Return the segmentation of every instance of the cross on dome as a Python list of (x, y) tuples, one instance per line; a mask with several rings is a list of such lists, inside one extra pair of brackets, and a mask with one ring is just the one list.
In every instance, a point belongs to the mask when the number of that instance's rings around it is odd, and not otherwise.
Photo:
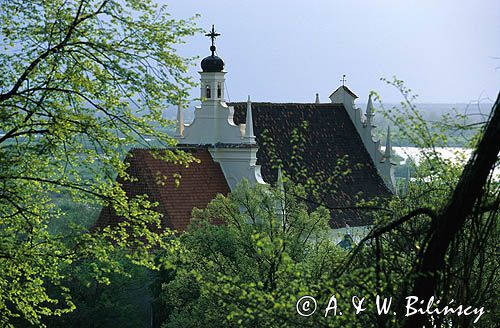
[(216, 37), (217, 37), (221, 35), (220, 33), (216, 33), (214, 26), (215, 25), (212, 25), (212, 29), (210, 32), (210, 33), (205, 34), (205, 36), (210, 37), (212, 44), (210, 48), (210, 49), (212, 52), (212, 56), (214, 56), (214, 53), (216, 49), (215, 44), (214, 45)]
[(211, 44), (210, 48), (211, 52), (211, 56), (204, 58), (201, 63), (202, 71), (205, 72), (223, 72), (224, 64), (223, 60), (215, 55), (216, 48), (215, 45), (215, 39), (222, 34), (216, 32), (213, 24), (212, 29), (205, 35), (211, 39)]

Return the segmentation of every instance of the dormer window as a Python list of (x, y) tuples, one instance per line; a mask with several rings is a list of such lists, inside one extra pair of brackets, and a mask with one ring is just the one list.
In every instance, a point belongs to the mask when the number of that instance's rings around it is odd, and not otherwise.
[(206, 98), (209, 99), (211, 98), (211, 90), (209, 85), (206, 85)]
[(222, 98), (222, 86), (221, 82), (218, 82), (217, 87), (217, 98), (220, 98), (218, 99)]

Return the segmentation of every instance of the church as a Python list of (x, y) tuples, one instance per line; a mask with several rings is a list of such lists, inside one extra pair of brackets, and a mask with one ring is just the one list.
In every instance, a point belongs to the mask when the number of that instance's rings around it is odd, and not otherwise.
[[(189, 153), (200, 161), (186, 167), (154, 158), (148, 149), (131, 149), (125, 160), (130, 164), (128, 170), (138, 181), (121, 181), (128, 196), (147, 194), (149, 199), (159, 204), (157, 210), (163, 214), (162, 226), (184, 232), (190, 222), (192, 209), (205, 207), (218, 194), (228, 195), (244, 178), (253, 184), (275, 184), (281, 171), (293, 182), (304, 184), (311, 179), (319, 182), (318, 194), (311, 202), (311, 206), (323, 205), (331, 211), (330, 227), (335, 228), (365, 226), (373, 222), (372, 213), (358, 206), (359, 202), (382, 199), (391, 195), (395, 190), (394, 166), (389, 131), (387, 135), (385, 151), (381, 150), (380, 142), (373, 139), (373, 108), (370, 96), (365, 113), (354, 105), (356, 94), (343, 84), (330, 95), (328, 103), (320, 103), (318, 95), (313, 103), (292, 103), (252, 102), (250, 95), (246, 101), (227, 103), (225, 99), (225, 62), (216, 55), (215, 39), (218, 35), (212, 26), (212, 32), (206, 35), (212, 39), (211, 54), (201, 61), (200, 82), (202, 105), (195, 107), (194, 120), (189, 124), (185, 124), (183, 108), (179, 106), (177, 116), (177, 126), (175, 136), (178, 142), (177, 148)], [(111, 226), (119, 220), (110, 208), (103, 208), (96, 223), (97, 227)], [(179, 185), (172, 183), (158, 184), (155, 177), (159, 176), (181, 176)]]

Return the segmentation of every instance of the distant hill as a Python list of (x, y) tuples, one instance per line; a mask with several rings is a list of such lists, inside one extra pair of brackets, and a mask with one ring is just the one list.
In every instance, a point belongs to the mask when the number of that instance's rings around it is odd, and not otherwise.
[[(453, 104), (441, 103), (419, 103), (415, 105), (424, 118), (428, 120), (439, 120), (443, 114), (452, 113), (456, 112), (469, 115), (472, 120), (478, 121), (484, 119), (491, 111), (493, 103), (457, 103)], [(401, 108), (401, 104), (388, 103), (384, 105), (384, 109)], [(374, 104), (376, 112), (380, 112), (382, 109), (378, 104)], [(366, 104), (361, 104), (357, 106), (365, 110)], [(378, 119), (380, 119), (380, 115), (378, 115)]]
[[(452, 117), (459, 115), (465, 115), (465, 119), (460, 118), (460, 123), (464, 125), (485, 121), (488, 117), (493, 107), (493, 103), (457, 103), (451, 104), (440, 103), (436, 104), (432, 103), (420, 103), (415, 105), (417, 109), (422, 116), (424, 120), (431, 122), (438, 122), (442, 121), (443, 115), (449, 115)], [(375, 110), (374, 124), (377, 126), (376, 131), (376, 135), (380, 140), (384, 141), (389, 121), (384, 117), (382, 108), (374, 104)], [(449, 142), (446, 146), (462, 147), (466, 141), (476, 132), (474, 131), (468, 131), (464, 133), (461, 130), (460, 133), (449, 132)], [(413, 146), (413, 144), (399, 138), (396, 127), (392, 127), (393, 134), (392, 139), (394, 146)], [(400, 104), (390, 104), (384, 104), (384, 110), (397, 108), (401, 108)], [(364, 110), (367, 104), (357, 105)]]

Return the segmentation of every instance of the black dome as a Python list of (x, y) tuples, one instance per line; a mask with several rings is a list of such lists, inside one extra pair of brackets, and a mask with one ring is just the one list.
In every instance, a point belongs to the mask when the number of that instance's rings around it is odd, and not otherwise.
[(205, 58), (201, 61), (201, 65), (203, 72), (221, 72), (224, 68), (224, 63), (222, 59), (214, 55), (212, 55)]

